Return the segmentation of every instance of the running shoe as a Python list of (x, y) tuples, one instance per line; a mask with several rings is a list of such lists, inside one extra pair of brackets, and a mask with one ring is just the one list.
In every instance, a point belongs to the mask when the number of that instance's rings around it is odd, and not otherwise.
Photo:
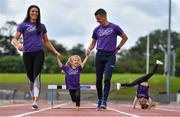
[(102, 100), (98, 100), (97, 105), (97, 110), (100, 110), (102, 102)]
[(121, 84), (119, 83), (117, 83), (117, 90), (120, 90), (121, 88)]
[(163, 62), (162, 62), (158, 60), (156, 60), (156, 64), (159, 65), (163, 65)]
[(33, 110), (38, 109), (38, 106), (36, 101), (35, 100), (32, 104), (32, 108)]
[(107, 101), (105, 100), (103, 100), (100, 106), (100, 108), (105, 109), (107, 108)]

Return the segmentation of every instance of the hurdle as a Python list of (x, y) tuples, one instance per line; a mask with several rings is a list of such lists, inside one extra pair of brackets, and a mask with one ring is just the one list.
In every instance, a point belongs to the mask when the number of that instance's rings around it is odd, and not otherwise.
[[(50, 92), (50, 105), (52, 109), (54, 106), (54, 94), (57, 89), (67, 89), (66, 85), (48, 85), (48, 89)], [(80, 85), (80, 90), (95, 90), (96, 88), (96, 86), (94, 85)]]

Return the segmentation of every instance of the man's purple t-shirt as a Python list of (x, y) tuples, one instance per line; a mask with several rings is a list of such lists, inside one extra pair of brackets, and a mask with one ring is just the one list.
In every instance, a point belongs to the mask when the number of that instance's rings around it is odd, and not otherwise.
[(44, 24), (41, 24), (41, 30), (40, 34), (37, 34), (36, 31), (36, 23), (30, 22), (23, 22), (20, 24), (19, 25), (17, 29), (17, 32), (21, 32), (23, 35), (23, 40), (24, 52), (33, 52), (43, 49), (43, 34), (46, 33), (47, 33), (47, 32), (46, 28)]
[(78, 67), (74, 69), (69, 65), (64, 65), (63, 64), (62, 69), (65, 73), (65, 77), (66, 79), (65, 78), (67, 89), (79, 89), (80, 87), (80, 74), (82, 70), (81, 66), (78, 66)]
[(145, 97), (143, 98), (149, 99), (149, 93), (148, 92), (149, 86), (146, 86), (139, 84), (137, 90), (137, 94), (136, 94), (138, 98)]
[(111, 23), (110, 23), (106, 26), (104, 26), (100, 25), (94, 29), (92, 36), (93, 39), (97, 40), (97, 45), (96, 49), (98, 50), (105, 51), (114, 51), (116, 47), (117, 41), (117, 36), (122, 34), (123, 32), (123, 31), (118, 25)]

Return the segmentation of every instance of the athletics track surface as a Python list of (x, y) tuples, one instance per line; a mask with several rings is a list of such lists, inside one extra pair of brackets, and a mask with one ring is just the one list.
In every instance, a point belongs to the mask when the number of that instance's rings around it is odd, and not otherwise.
[(161, 116), (162, 117), (180, 117), (180, 104), (162, 104), (158, 104), (156, 107), (149, 110), (147, 109), (140, 109), (140, 107), (135, 108), (137, 109), (132, 109), (130, 104), (126, 103), (114, 102), (108, 102), (108, 109), (104, 110), (97, 111), (95, 101), (83, 101), (81, 102), (81, 106), (79, 111), (75, 109), (75, 104), (71, 102), (63, 101), (56, 102), (56, 105), (52, 108), (54, 109), (51, 108), (47, 101), (39, 101), (39, 109), (37, 110), (32, 110), (31, 108), (31, 104), (29, 101), (25, 101), (20, 103), (14, 102), (13, 104), (5, 105), (1, 105), (0, 108), (0, 116), (23, 117), (21, 116), (59, 116), (64, 116), (62, 117), (70, 116), (74, 117), (77, 116), (89, 117), (87, 116), (95, 117), (99, 116), (106, 117), (119, 117), (117, 116), (139, 117), (150, 116), (157, 117)]

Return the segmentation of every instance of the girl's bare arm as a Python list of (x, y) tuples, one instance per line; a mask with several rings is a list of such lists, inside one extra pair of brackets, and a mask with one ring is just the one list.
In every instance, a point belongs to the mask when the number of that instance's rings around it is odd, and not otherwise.
[(62, 67), (62, 63), (60, 59), (57, 57), (56, 57), (59, 67)]
[(86, 56), (81, 65), (82, 68), (84, 68), (84, 67), (87, 62), (89, 56)]
[(133, 102), (133, 108), (134, 110), (137, 103), (138, 100), (136, 95)]

